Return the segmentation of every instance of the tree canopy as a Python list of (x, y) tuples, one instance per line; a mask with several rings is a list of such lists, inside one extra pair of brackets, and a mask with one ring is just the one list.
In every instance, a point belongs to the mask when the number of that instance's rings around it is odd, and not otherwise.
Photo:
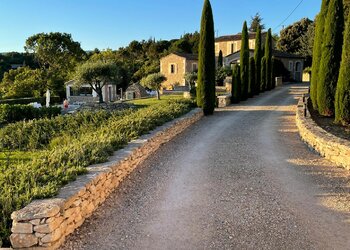
[(143, 86), (156, 91), (157, 93), (157, 99), (159, 100), (160, 98), (159, 91), (163, 82), (166, 81), (166, 77), (160, 73), (153, 73), (141, 79), (141, 81), (140, 81)]
[(257, 32), (258, 28), (259, 26), (261, 30), (261, 31), (265, 29), (265, 25), (262, 23), (263, 19), (260, 14), (259, 12), (257, 13), (252, 17), (251, 18), (249, 30), (249, 32)]

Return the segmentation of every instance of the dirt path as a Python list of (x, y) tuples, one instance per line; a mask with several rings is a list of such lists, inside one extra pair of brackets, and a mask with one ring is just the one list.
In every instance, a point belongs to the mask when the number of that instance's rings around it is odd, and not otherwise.
[(174, 140), (164, 146), (125, 181), (82, 227), (67, 239), (64, 249), (350, 249), (350, 185), (349, 172), (335, 167), (330, 163), (309, 150), (299, 139), (294, 120), (296, 99), (304, 90), (302, 85), (290, 85), (263, 94), (240, 104), (219, 110), (211, 117), (206, 117)]

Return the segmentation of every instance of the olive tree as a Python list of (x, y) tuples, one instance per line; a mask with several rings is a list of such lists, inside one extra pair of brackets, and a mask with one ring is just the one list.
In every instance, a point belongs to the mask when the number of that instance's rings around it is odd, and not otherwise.
[(163, 82), (166, 81), (166, 77), (163, 74), (159, 73), (153, 73), (141, 79), (141, 83), (143, 86), (156, 91), (157, 95), (157, 99), (160, 100), (160, 96), (159, 91)]

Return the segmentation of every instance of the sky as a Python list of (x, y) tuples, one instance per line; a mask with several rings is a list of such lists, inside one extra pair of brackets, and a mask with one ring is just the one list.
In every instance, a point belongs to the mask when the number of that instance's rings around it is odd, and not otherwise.
[[(115, 49), (126, 46), (133, 40), (145, 40), (152, 38), (159, 40), (167, 40), (179, 38), (185, 33), (199, 31), (203, 0), (0, 0), (0, 52), (7, 52), (14, 51), (23, 52), (26, 39), (34, 34), (44, 32), (63, 32), (70, 33), (75, 41), (80, 42), (83, 50), (104, 49)], [(263, 22), (267, 28), (272, 28), (273, 33), (279, 33), (282, 27), (280, 25), (291, 13), (297, 7), (301, 0), (211, 0), (216, 34), (221, 35), (235, 34), (241, 31), (244, 20), (248, 22), (258, 11), (263, 18)], [(286, 26), (305, 17), (313, 19), (320, 9), (321, 0), (304, 0), (291, 16), (282, 24)]]

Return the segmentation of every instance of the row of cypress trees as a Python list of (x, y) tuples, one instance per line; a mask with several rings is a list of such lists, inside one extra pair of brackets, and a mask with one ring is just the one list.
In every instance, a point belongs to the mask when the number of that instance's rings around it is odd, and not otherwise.
[(264, 50), (262, 44), (262, 33), (260, 27), (258, 27), (256, 35), (254, 57), (250, 57), (249, 52), (249, 41), (247, 24), (245, 21), (243, 25), (240, 58), (240, 65), (235, 65), (233, 70), (232, 83), (232, 102), (237, 103), (245, 100), (259, 94), (261, 92), (275, 88), (273, 69), (274, 60), (272, 54), (272, 38), (271, 29), (269, 29), (266, 36)]
[(324, 116), (335, 116), (335, 122), (341, 124), (345, 125), (350, 123), (350, 33), (350, 18), (347, 18), (347, 24), (344, 31), (344, 23), (343, 0), (323, 0), (321, 10), (316, 19), (316, 29), (313, 53), (312, 75), (310, 91), (310, 96), (312, 103), (314, 109)]

